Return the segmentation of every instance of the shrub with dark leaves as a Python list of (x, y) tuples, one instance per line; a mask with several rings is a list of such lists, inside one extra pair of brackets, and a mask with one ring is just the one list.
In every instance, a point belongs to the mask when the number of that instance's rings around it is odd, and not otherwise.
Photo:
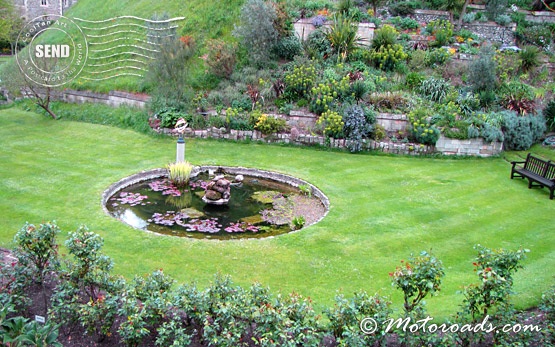
[(363, 140), (373, 129), (372, 124), (368, 122), (363, 109), (357, 105), (347, 106), (344, 112), (344, 131), (347, 141), (347, 147), (352, 153), (362, 151)]

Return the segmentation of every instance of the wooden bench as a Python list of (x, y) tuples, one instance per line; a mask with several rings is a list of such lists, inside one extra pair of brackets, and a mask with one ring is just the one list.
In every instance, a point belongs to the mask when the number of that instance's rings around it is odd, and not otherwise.
[(546, 161), (534, 156), (529, 152), (525, 161), (515, 161), (511, 162), (512, 166), (511, 175), (512, 180), (514, 177), (527, 178), (529, 182), (528, 188), (532, 188), (534, 186), (547, 187), (550, 191), (550, 199), (554, 199), (555, 183), (555, 163), (551, 161)]

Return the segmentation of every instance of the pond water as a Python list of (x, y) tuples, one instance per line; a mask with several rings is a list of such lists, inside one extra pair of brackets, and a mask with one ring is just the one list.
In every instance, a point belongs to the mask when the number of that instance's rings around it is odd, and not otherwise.
[[(292, 220), (301, 218), (305, 221), (312, 222), (314, 210), (318, 213), (325, 210), (320, 200), (307, 195), (298, 188), (288, 184), (258, 177), (244, 176), (243, 183), (231, 185), (231, 197), (227, 205), (220, 206), (207, 204), (202, 201), (204, 189), (210, 180), (207, 174), (202, 173), (191, 180), (188, 186), (182, 189), (177, 189), (164, 177), (145, 180), (126, 187), (116, 192), (107, 199), (105, 205), (110, 214), (133, 227), (165, 235), (196, 238), (223, 239), (261, 238), (283, 234), (292, 231), (295, 227)], [(232, 182), (234, 177), (225, 177)]]

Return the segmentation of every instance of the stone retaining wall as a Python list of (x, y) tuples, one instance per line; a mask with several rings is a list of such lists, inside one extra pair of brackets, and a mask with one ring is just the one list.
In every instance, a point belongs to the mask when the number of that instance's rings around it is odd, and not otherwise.
[[(306, 41), (308, 37), (311, 33), (317, 29), (312, 23), (312, 18), (303, 18), (294, 23), (293, 25), (296, 36), (300, 38), (302, 41)], [(375, 29), (375, 23), (359, 23), (358, 27), (357, 34), (362, 40), (364, 45), (369, 45), (373, 38), (373, 34)], [(322, 26), (327, 27), (331, 25), (329, 21)]]
[(145, 108), (147, 103), (151, 98), (145, 94), (139, 94), (117, 91), (112, 91), (107, 94), (90, 92), (91, 91), (80, 91), (67, 89), (62, 92), (59, 98), (66, 102), (79, 103), (90, 102), (101, 103), (115, 107), (126, 105), (141, 108)]
[[(494, 143), (490, 144), (486, 143), (481, 139), (459, 140), (445, 138), (441, 136), (436, 146), (431, 146), (413, 143), (391, 142), (382, 142), (369, 139), (365, 140), (363, 144), (363, 150), (374, 150), (387, 153), (413, 155), (439, 153), (447, 155), (463, 155), (480, 156), (485, 157), (499, 154), (502, 150), (502, 143)], [(268, 143), (280, 143), (293, 144), (307, 146), (328, 146), (332, 148), (338, 148), (342, 149), (346, 148), (349, 142), (345, 139), (327, 139), (323, 136), (303, 134), (295, 135), (288, 133), (282, 133), (265, 135), (258, 131), (227, 130), (224, 128), (212, 128), (203, 130), (192, 130), (188, 128), (183, 137), (190, 138), (202, 138), (223, 139), (237, 141), (258, 141)]]
[(418, 21), (419, 22), (428, 23), (434, 20), (444, 19), (445, 20), (449, 20), (449, 12), (445, 11), (427, 10), (415, 9), (413, 15), (414, 19)]
[(515, 37), (516, 27), (516, 23), (512, 23), (507, 27), (501, 26), (496, 23), (492, 22), (488, 22), (484, 23), (469, 23), (463, 24), (462, 28), (472, 31), (479, 37), (487, 41), (497, 42), (508, 45), (514, 45), (516, 41), (516, 35)]

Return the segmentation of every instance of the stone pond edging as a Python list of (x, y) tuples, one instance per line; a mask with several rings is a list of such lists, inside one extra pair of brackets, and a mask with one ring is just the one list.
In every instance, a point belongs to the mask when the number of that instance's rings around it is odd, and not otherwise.
[[(324, 213), (313, 223), (305, 225), (301, 230), (308, 226), (313, 225), (321, 221), (328, 213), (331, 205), (327, 196), (316, 186), (302, 179), (282, 173), (272, 171), (268, 171), (254, 168), (238, 167), (209, 165), (204, 165), (200, 166), (195, 166), (190, 177), (195, 177), (202, 173), (223, 171), (228, 174), (233, 175), (242, 175), (246, 176), (272, 180), (277, 182), (286, 184), (296, 188), (302, 186), (306, 186), (310, 187), (312, 196), (318, 199), (324, 207)], [(104, 191), (102, 195), (101, 202), (102, 208), (106, 215), (111, 215), (106, 206), (110, 198), (118, 192), (130, 186), (147, 180), (165, 177), (167, 177), (167, 169), (160, 168), (145, 170), (124, 178), (113, 184)], [(152, 232), (145, 230), (147, 232)]]

